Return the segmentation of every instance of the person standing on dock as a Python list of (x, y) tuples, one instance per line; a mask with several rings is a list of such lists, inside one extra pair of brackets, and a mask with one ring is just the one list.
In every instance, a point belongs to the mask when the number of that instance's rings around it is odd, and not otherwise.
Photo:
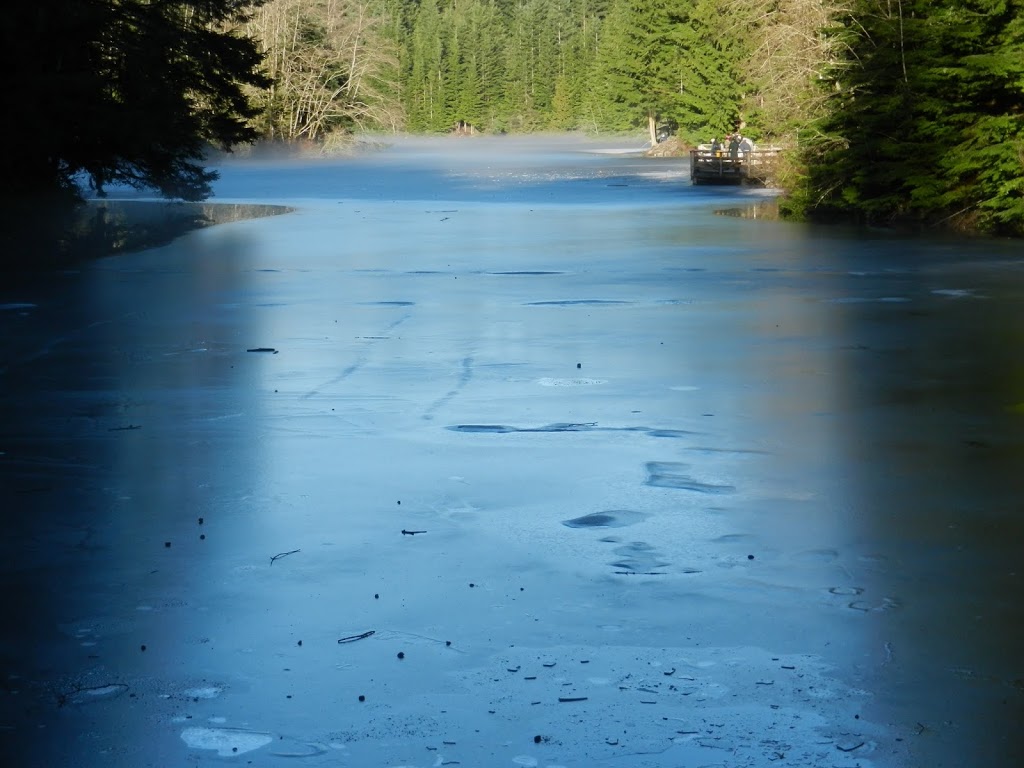
[(714, 137), (711, 143), (711, 150), (715, 157), (720, 157), (721, 155), (722, 145), (718, 138)]
[(730, 157), (733, 162), (737, 162), (739, 158), (739, 152), (740, 138), (738, 134), (734, 134), (730, 136), (728, 145)]

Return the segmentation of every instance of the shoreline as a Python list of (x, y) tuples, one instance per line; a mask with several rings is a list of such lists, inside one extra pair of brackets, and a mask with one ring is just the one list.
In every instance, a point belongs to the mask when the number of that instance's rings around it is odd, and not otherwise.
[(152, 200), (113, 200), (92, 198), (68, 214), (39, 211), (15, 230), (5, 233), (4, 259), (0, 263), (0, 270), (7, 273), (44, 271), (75, 266), (83, 262), (114, 255), (139, 251), (164, 245), (191, 231), (220, 224), (287, 213), (295, 209), (283, 205)]

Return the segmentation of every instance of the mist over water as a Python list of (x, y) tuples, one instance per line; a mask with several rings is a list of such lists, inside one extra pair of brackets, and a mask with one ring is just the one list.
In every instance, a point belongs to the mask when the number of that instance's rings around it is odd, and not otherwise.
[(716, 215), (773, 198), (770, 190), (690, 187), (686, 160), (641, 158), (638, 142), (480, 137), (394, 140), (350, 157), (312, 160), (233, 159), (223, 163), (213, 202), (292, 206), (294, 213), (201, 229), (160, 248), (100, 260), (37, 283), (0, 287), (0, 500), (6, 528), (0, 549), (6, 617), (0, 636), (0, 750), (22, 765), (135, 766), (246, 760), (246, 765), (373, 765), (582, 766), (1016, 766), (1024, 762), (1024, 588), (1021, 583), (1024, 386), (1019, 359), (1024, 274), (1019, 243), (903, 236)]

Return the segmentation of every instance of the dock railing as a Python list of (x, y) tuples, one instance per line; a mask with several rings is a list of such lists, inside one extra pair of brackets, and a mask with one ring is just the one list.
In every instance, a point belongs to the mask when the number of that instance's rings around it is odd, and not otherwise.
[(691, 167), (691, 181), (695, 184), (713, 183), (736, 184), (764, 184), (773, 171), (781, 149), (774, 147), (761, 148), (733, 153), (727, 148), (713, 150), (709, 145), (701, 145), (689, 151)]

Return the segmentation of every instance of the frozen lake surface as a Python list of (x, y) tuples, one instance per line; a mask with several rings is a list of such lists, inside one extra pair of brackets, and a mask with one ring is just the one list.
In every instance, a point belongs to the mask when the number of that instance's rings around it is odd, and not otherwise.
[(3, 507), (0, 749), (11, 765), (122, 768), (213, 765), (634, 768), (801, 766), (818, 768), (1024, 765), (1024, 510), (1024, 371), (1020, 359), (1024, 274), (1020, 243), (917, 238), (719, 215), (771, 196), (761, 190), (691, 188), (685, 159), (644, 159), (629, 144), (496, 138), (406, 141), (352, 158), (315, 161), (232, 161), (222, 166), (215, 201), (292, 205), (294, 213), (198, 230), (166, 246), (0, 287), (0, 503)]

